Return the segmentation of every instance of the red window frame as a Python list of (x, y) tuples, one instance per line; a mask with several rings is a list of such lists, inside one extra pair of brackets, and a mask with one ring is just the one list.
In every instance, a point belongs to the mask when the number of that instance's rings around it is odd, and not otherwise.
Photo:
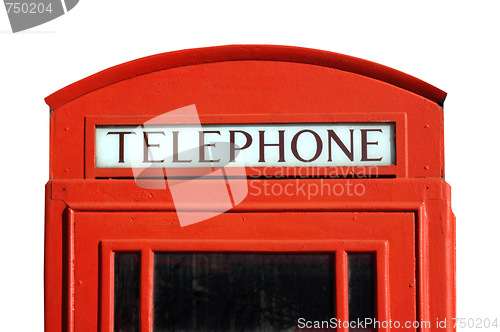
[[(376, 252), (376, 297), (377, 320), (395, 319), (416, 320), (417, 252), (415, 240), (415, 217), (413, 213), (334, 212), (322, 211), (322, 212), (273, 213), (273, 212), (241, 211), (237, 213), (226, 213), (204, 223), (216, 223), (211, 225), (225, 229), (210, 233), (211, 238), (199, 236), (191, 240), (187, 234), (176, 231), (177, 225), (171, 224), (165, 228), (165, 219), (175, 219), (175, 213), (154, 211), (129, 213), (129, 212), (75, 212), (75, 279), (77, 284), (74, 296), (75, 326), (85, 331), (86, 328), (95, 329), (99, 325), (99, 331), (113, 331), (114, 252), (141, 252), (141, 331), (151, 331), (153, 322), (153, 252), (330, 252), (335, 254), (337, 319), (348, 320), (347, 253), (355, 252)], [(230, 237), (227, 232), (237, 233), (246, 227), (241, 225), (231, 229), (231, 223), (244, 223), (257, 218), (276, 222), (275, 231), (258, 233), (263, 237), (258, 239), (256, 238), (257, 233)], [(303, 236), (294, 231), (279, 233), (279, 230), (285, 230), (292, 218), (292, 226), (300, 228), (299, 219), (304, 217), (315, 217), (316, 226)], [(118, 232), (116, 226), (131, 218), (135, 220)], [(156, 235), (142, 227), (148, 223), (153, 230), (163, 225)], [(342, 234), (322, 234), (327, 229), (331, 231), (337, 228)], [(259, 231), (263, 231), (265, 222), (253, 224)], [(413, 263), (407, 261), (408, 255), (413, 257)], [(348, 230), (345, 225), (358, 225)], [(408, 271), (414, 271), (410, 281)], [(400, 230), (393, 232), (396, 225)], [(318, 215), (323, 220), (318, 223)], [(362, 234), (365, 226), (369, 228)], [(247, 221), (240, 221), (243, 216)], [(409, 304), (405, 309), (402, 304)], [(329, 225), (332, 220), (335, 226)], [(412, 241), (411, 243), (403, 243), (404, 241)]]

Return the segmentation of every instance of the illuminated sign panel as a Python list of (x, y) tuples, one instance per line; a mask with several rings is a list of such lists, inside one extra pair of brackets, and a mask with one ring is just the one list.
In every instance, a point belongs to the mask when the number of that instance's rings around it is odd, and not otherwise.
[(395, 123), (380, 123), (263, 124), (223, 124), (198, 126), (180, 125), (126, 126), (96, 126), (96, 168), (158, 167), (165, 168), (220, 166), (233, 167), (244, 165), (248, 167), (311, 166), (386, 166), (395, 164)]

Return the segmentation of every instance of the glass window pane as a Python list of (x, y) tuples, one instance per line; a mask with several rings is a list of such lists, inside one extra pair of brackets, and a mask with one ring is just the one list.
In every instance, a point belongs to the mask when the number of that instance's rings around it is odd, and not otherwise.
[[(348, 253), (348, 272), (349, 316), (349, 321), (357, 321), (358, 319), (363, 322), (365, 318), (376, 318), (376, 258), (375, 253)], [(372, 331), (374, 330), (373, 326), (362, 329), (356, 329), (356, 331)]]
[(332, 254), (309, 254), (297, 253), (277, 254), (195, 253), (156, 253), (154, 261), (154, 331), (270, 331), (294, 329), (301, 317), (307, 320), (327, 320), (334, 317), (334, 258)]
[(114, 331), (119, 332), (139, 332), (140, 326), (140, 253), (135, 252), (131, 253), (115, 253), (114, 264)]

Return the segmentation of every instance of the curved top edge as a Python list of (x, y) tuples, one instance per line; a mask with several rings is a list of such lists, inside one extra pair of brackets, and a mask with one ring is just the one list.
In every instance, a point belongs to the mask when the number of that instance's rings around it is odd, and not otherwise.
[(250, 60), (264, 60), (302, 63), (328, 67), (354, 73), (382, 81), (409, 91), (431, 100), (442, 106), (446, 97), (445, 92), (421, 80), (392, 68), (369, 61), (337, 53), (313, 49), (290, 46), (260, 45), (228, 45), (176, 51), (158, 54), (141, 58), (111, 67), (71, 84), (48, 96), (45, 100), (49, 107), (54, 110), (73, 100), (90, 92), (133, 77), (161, 70), (184, 66), (210, 63), (227, 61)]

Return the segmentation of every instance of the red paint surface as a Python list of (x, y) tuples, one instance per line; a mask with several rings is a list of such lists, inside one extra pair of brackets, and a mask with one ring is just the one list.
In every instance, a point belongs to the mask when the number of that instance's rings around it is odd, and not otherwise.
[[(143, 261), (151, 262), (151, 251), (159, 249), (180, 250), (188, 248), (194, 250), (313, 250), (338, 249), (338, 318), (347, 317), (345, 280), (342, 250), (366, 250), (371, 246), (378, 248), (384, 264), (378, 264), (378, 314), (380, 319), (405, 320), (450, 320), (455, 314), (455, 225), (450, 206), (450, 190), (444, 179), (443, 119), (441, 106), (446, 93), (421, 81), (391, 69), (366, 61), (327, 52), (289, 47), (257, 46), (229, 46), (162, 54), (138, 60), (109, 69), (67, 87), (46, 98), (51, 108), (50, 180), (47, 185), (46, 202), (45, 322), (47, 331), (110, 331), (112, 319), (111, 259), (113, 248), (132, 248), (143, 251)], [(311, 199), (301, 196), (248, 196), (242, 203), (226, 213), (207, 221), (183, 228), (177, 222), (169, 190), (143, 190), (130, 179), (117, 179), (132, 176), (131, 170), (95, 169), (93, 126), (97, 124), (141, 124), (144, 120), (190, 104), (196, 105), (202, 123), (345, 122), (391, 121), (396, 123), (397, 165), (379, 167), (379, 174), (388, 178), (370, 179), (266, 179), (270, 183), (320, 185), (324, 181), (333, 184), (345, 184), (349, 181), (366, 187), (364, 196), (316, 196)], [(142, 329), (148, 331), (151, 325), (151, 266), (147, 264), (143, 266)], [(250, 177), (259, 172), (248, 170)]]

